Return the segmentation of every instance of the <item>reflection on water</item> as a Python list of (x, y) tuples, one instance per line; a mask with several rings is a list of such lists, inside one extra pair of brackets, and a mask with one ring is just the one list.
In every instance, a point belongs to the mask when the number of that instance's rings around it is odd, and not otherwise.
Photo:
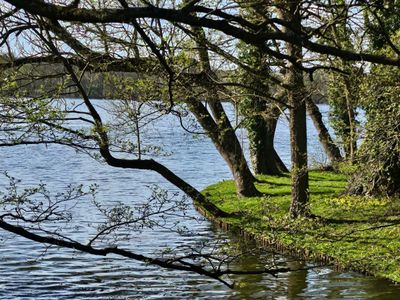
[(320, 299), (399, 299), (400, 295), (400, 287), (390, 283), (388, 281), (366, 276), (353, 272), (338, 272), (328, 267), (322, 267), (300, 261), (290, 256), (285, 256), (276, 254), (257, 248), (253, 242), (245, 241), (236, 237), (231, 237), (231, 239), (242, 244), (242, 247), (258, 249), (257, 255), (245, 256), (240, 261), (235, 267), (245, 269), (250, 267), (255, 268), (263, 267), (267, 263), (274, 262), (277, 267), (288, 267), (298, 271), (278, 274), (277, 277), (262, 275), (254, 275), (238, 276), (238, 281), (244, 283), (240, 285), (233, 291), (229, 293), (228, 299)]
[[(230, 290), (216, 281), (195, 274), (161, 269), (113, 256), (102, 258), (53, 247), (49, 248), (0, 231), (0, 299), (7, 299), (223, 299), (336, 299), (351, 298), (399, 299), (400, 289), (386, 281), (364, 276), (350, 272), (340, 273), (326, 267), (280, 274), (276, 277), (264, 275), (238, 276), (234, 278), (238, 283), (236, 289)], [(176, 190), (156, 174), (144, 171), (116, 169), (99, 163), (82, 154), (61, 146), (37, 146), (1, 148), (0, 171), (8, 170), (12, 176), (22, 179), (25, 185), (34, 185), (41, 181), (46, 182), (50, 190), (59, 191), (69, 184), (100, 184), (97, 200), (105, 205), (111, 205), (120, 202), (135, 204), (143, 203), (150, 192), (145, 186), (157, 183), (170, 190)], [(181, 132), (177, 120), (168, 117), (159, 120), (147, 139), (162, 143), (166, 149), (174, 155), (159, 158), (165, 164), (196, 187), (200, 189), (219, 180), (230, 178), (229, 170), (211, 144), (203, 139), (196, 139)], [(167, 246), (172, 248), (215, 239), (226, 236), (206, 220), (185, 220), (185, 225), (194, 231), (196, 235), (182, 236), (162, 229), (146, 230), (125, 242), (126, 246), (135, 251), (151, 255)], [(261, 268), (273, 261), (276, 266), (288, 266), (295, 269), (305, 268), (311, 266), (292, 258), (260, 250), (255, 254), (244, 256), (232, 267), (238, 269)], [(74, 231), (75, 237), (84, 240), (90, 230), (88, 223), (100, 217), (87, 202), (79, 202), (74, 211), (74, 218), (80, 227)], [(287, 163), (289, 157), (288, 146), (289, 135), (287, 124), (283, 121), (279, 124), (277, 136), (277, 149)], [(310, 148), (313, 157), (318, 156), (323, 152), (316, 142), (316, 134), (310, 125)], [(253, 243), (233, 236), (228, 237), (245, 250), (257, 249)], [(197, 218), (198, 214), (192, 206), (188, 214)], [(2, 190), (7, 183), (5, 177), (1, 177), (0, 183)], [(242, 139), (245, 146), (246, 140)]]

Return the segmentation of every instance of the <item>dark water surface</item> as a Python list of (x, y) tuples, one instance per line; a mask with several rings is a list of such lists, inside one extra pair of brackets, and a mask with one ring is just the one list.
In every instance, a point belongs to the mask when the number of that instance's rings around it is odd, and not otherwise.
[[(0, 231), (0, 299), (215, 299), (400, 299), (400, 288), (386, 281), (349, 272), (336, 272), (328, 267), (321, 267), (306, 271), (300, 271), (281, 274), (276, 277), (265, 275), (239, 276), (235, 278), (240, 284), (234, 291), (213, 280), (194, 274), (162, 269), (113, 256), (101, 258), (64, 249), (49, 248)], [(135, 204), (144, 203), (150, 192), (146, 186), (157, 184), (171, 190), (176, 190), (154, 172), (116, 169), (99, 163), (86, 155), (66, 147), (35, 145), (0, 149), (1, 156), (0, 169), (19, 179), (28, 186), (44, 181), (52, 191), (60, 191), (70, 184), (99, 184), (98, 201), (104, 204), (111, 205), (121, 202)], [(202, 138), (194, 138), (181, 130), (176, 119), (169, 117), (158, 121), (157, 127), (148, 129), (148, 142), (162, 142), (165, 150), (172, 154), (158, 159), (197, 188), (201, 189), (217, 181), (230, 178), (230, 172), (210, 142)], [(189, 236), (182, 236), (164, 229), (146, 230), (132, 237), (125, 247), (150, 256), (165, 247), (175, 248), (184, 245), (194, 245), (203, 241), (217, 241), (222, 238), (231, 238), (243, 248), (249, 248), (253, 246), (219, 231), (206, 220), (187, 219), (184, 224), (196, 233)], [(74, 238), (84, 240), (94, 228), (87, 227), (100, 217), (88, 202), (82, 201), (74, 209), (74, 218), (77, 226), (73, 228)], [(277, 150), (287, 164), (290, 156), (288, 146), (289, 136), (287, 123), (283, 120), (279, 124), (276, 139)], [(310, 164), (326, 161), (317, 142), (314, 129), (310, 122), (309, 131)], [(258, 266), (273, 254), (262, 252), (256, 255), (246, 256), (235, 267), (244, 269)], [(307, 266), (289, 257), (273, 255), (277, 265), (299, 268)], [(194, 208), (190, 206), (189, 215), (200, 219)], [(7, 179), (2, 175), (0, 182), (2, 190), (7, 184)], [(240, 139), (246, 146), (246, 140), (244, 136)], [(327, 106), (320, 106), (323, 111), (327, 111)]]

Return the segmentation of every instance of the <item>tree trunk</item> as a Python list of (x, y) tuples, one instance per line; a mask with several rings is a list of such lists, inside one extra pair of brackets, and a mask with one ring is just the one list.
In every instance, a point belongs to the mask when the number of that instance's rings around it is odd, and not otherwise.
[[(207, 133), (213, 142), (216, 148), (224, 159), (230, 169), (234, 179), (238, 196), (250, 197), (260, 195), (260, 193), (254, 185), (255, 179), (249, 168), (244, 156), (241, 146), (233, 129), (228, 119), (226, 118), (225, 122), (221, 122), (218, 126), (204, 105), (199, 101), (189, 100), (186, 102), (190, 105), (190, 109), (200, 124)], [(218, 101), (211, 106), (214, 106), (214, 110), (219, 110), (218, 106), (223, 105)]]
[[(293, 217), (304, 216), (308, 215), (308, 204), (309, 200), (308, 185), (307, 148), (306, 110), (306, 95), (304, 83), (303, 72), (296, 66), (292, 62), (288, 62), (288, 66), (286, 76), (287, 83), (290, 87), (288, 91), (288, 101), (290, 108), (290, 133), (292, 172), (292, 198), (290, 212)], [(283, 30), (287, 32), (292, 31), (301, 32), (301, 20), (300, 9), (301, 1), (286, 1), (287, 7), (281, 10), (280, 12), (284, 20), (290, 23), (290, 29), (284, 26)], [(288, 55), (299, 64), (303, 60), (302, 51), (302, 47), (286, 42), (285, 44)]]
[(238, 196), (248, 197), (259, 196), (260, 192), (256, 188), (254, 184), (255, 179), (248, 166), (241, 146), (238, 140), (235, 132), (231, 124), (219, 99), (218, 92), (212, 80), (217, 78), (211, 67), (210, 61), (206, 44), (206, 36), (202, 28), (192, 26), (195, 38), (202, 71), (207, 75), (204, 85), (207, 90), (207, 101), (213, 116), (210, 115), (208, 111), (200, 101), (192, 101), (189, 104), (194, 114), (199, 122), (206, 131), (217, 149), (228, 165), (232, 173), (235, 183)]
[(288, 76), (293, 88), (288, 94), (289, 104), (293, 107), (290, 111), (290, 133), (292, 172), (292, 198), (290, 212), (293, 217), (303, 216), (308, 214), (308, 204), (309, 200), (308, 187), (307, 147), (306, 118), (306, 108), (304, 90), (303, 76), (301, 71), (296, 69), (291, 65)]
[(355, 125), (356, 123), (354, 109), (351, 99), (351, 91), (352, 89), (348, 78), (345, 78), (345, 84), (346, 90), (345, 94), (346, 102), (346, 109), (348, 121), (349, 128), (348, 129), (348, 138), (346, 142), (345, 140), (345, 149), (346, 157), (352, 164), (354, 161), (355, 157), (355, 153), (357, 149), (356, 127)]
[[(250, 149), (250, 154), (255, 174), (272, 175), (281, 175), (282, 173), (289, 172), (277, 153), (274, 147), (274, 138), (277, 124), (280, 112), (276, 110), (272, 109), (272, 111), (265, 116), (258, 114), (252, 116), (248, 126)], [(264, 106), (264, 113), (266, 108)]]
[(320, 142), (324, 149), (327, 156), (332, 163), (342, 160), (342, 156), (341, 155), (340, 150), (333, 141), (324, 123), (323, 124), (322, 116), (317, 105), (313, 101), (309, 96), (306, 100), (306, 104), (308, 113), (310, 115), (314, 125), (318, 133), (318, 137)]

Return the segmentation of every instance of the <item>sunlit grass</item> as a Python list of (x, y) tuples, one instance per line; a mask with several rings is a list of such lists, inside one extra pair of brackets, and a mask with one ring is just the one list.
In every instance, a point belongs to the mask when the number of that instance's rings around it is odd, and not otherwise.
[(244, 217), (225, 219), (227, 223), (235, 224), (246, 230), (294, 252), (298, 252), (310, 258), (323, 258), (333, 260), (337, 266), (365, 272), (400, 282), (400, 199), (374, 198), (341, 196), (347, 184), (346, 176), (330, 172), (312, 171), (310, 175), (310, 205), (311, 213), (318, 217), (311, 219), (302, 219), (294, 220), (289, 217), (288, 213), (290, 205), (290, 176), (279, 177), (271, 176), (260, 176), (257, 185), (258, 189), (264, 193), (264, 197), (242, 198), (237, 198), (233, 181), (224, 181), (206, 188), (204, 192), (222, 209), (229, 212), (241, 212)]

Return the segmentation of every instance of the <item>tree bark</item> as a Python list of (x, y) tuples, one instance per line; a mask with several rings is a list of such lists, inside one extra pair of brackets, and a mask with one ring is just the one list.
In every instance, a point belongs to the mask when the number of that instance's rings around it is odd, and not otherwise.
[(322, 119), (322, 116), (317, 105), (313, 101), (310, 97), (307, 97), (306, 102), (307, 110), (318, 133), (318, 137), (320, 142), (324, 149), (327, 156), (332, 163), (337, 162), (342, 160), (342, 156), (340, 150), (337, 146), (333, 141)]
[(355, 157), (355, 153), (357, 149), (356, 126), (354, 125), (356, 124), (354, 108), (351, 98), (352, 93), (352, 89), (351, 84), (348, 78), (345, 78), (345, 88), (346, 110), (348, 122), (348, 137), (346, 142), (344, 146), (347, 159), (353, 164)]
[[(239, 196), (250, 197), (260, 195), (254, 184), (255, 179), (249, 168), (244, 156), (241, 146), (233, 129), (230, 124), (223, 124), (230, 121), (227, 120), (218, 126), (202, 102), (194, 100), (187, 100), (187, 102), (190, 106), (190, 109), (213, 142), (216, 148), (227, 163), (228, 167), (229, 167), (234, 178), (237, 193)], [(222, 103), (218, 102), (213, 104), (214, 108), (217, 108)]]
[(201, 69), (207, 76), (204, 85), (207, 90), (206, 94), (208, 103), (213, 117), (212, 117), (202, 103), (193, 101), (189, 103), (192, 111), (201, 125), (205, 129), (212, 140), (215, 146), (228, 165), (232, 173), (236, 187), (237, 195), (245, 197), (251, 197), (261, 195), (254, 185), (255, 179), (249, 168), (242, 149), (235, 132), (219, 98), (218, 92), (212, 80), (217, 78), (211, 67), (210, 60), (206, 43), (206, 36), (202, 28), (192, 26), (192, 30), (194, 35), (197, 46), (197, 50), (200, 61)]
[[(309, 201), (308, 184), (307, 148), (306, 115), (306, 105), (303, 91), (304, 91), (303, 77), (302, 72), (292, 66), (291, 65), (288, 76), (289, 80), (293, 85), (293, 90), (289, 91), (289, 104), (293, 107), (290, 111), (290, 133), (292, 172), (292, 198), (290, 210), (291, 215), (295, 217), (307, 215), (308, 211), (308, 207), (307, 206)], [(288, 46), (288, 50), (292, 47)], [(297, 53), (296, 49), (292, 49)]]
[[(266, 116), (259, 115), (263, 112), (261, 111), (255, 111), (256, 115), (251, 117), (248, 128), (250, 148), (250, 154), (255, 174), (270, 175), (281, 175), (282, 173), (289, 172), (287, 168), (278, 155), (274, 147), (274, 140), (276, 128), (280, 112), (276, 109), (272, 109), (270, 113), (268, 111)], [(267, 109), (265, 104), (264, 106), (264, 112)]]
[[(256, 188), (254, 184), (255, 178), (251, 172), (244, 155), (243, 150), (232, 126), (222, 106), (222, 103), (218, 100), (211, 100), (209, 103), (211, 111), (212, 111), (216, 119), (216, 124), (218, 128), (218, 137), (215, 143), (218, 150), (227, 163), (233, 175), (238, 195), (241, 196), (248, 197), (259, 196), (260, 192)], [(217, 96), (215, 92), (214, 96)]]
[[(290, 87), (287, 92), (288, 96), (288, 102), (290, 106), (290, 135), (292, 172), (292, 197), (290, 211), (292, 217), (306, 216), (308, 213), (308, 204), (309, 200), (308, 183), (307, 148), (306, 108), (306, 95), (304, 83), (303, 72), (291, 62), (288, 62), (288, 66), (286, 76), (287, 83)], [(280, 10), (283, 19), (290, 23), (290, 29), (286, 27), (282, 28), (286, 32), (301, 32), (301, 20), (300, 9), (301, 1), (298, 0), (294, 1), (285, 1), (286, 7)], [(286, 42), (286, 49), (289, 56), (294, 59), (300, 64), (303, 58), (301, 46)]]
[(171, 183), (177, 187), (212, 214), (216, 216), (230, 216), (228, 214), (218, 208), (196, 189), (173, 172), (163, 165), (152, 159), (146, 160), (137, 160), (119, 159), (112, 156), (108, 149), (104, 145), (100, 150), (101, 155), (105, 160), (107, 164), (114, 167), (132, 169), (136, 169), (151, 170), (156, 172), (162, 176)]

